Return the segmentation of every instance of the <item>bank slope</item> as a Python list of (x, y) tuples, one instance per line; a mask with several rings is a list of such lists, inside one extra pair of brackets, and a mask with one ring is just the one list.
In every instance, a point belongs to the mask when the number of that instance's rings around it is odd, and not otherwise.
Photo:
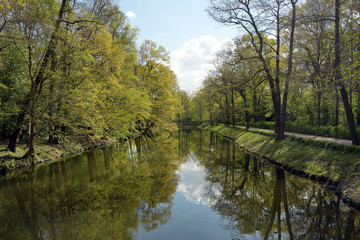
[(338, 144), (312, 140), (289, 136), (284, 141), (275, 141), (275, 135), (270, 133), (264, 133), (256, 131), (249, 131), (247, 132), (243, 129), (220, 126), (211, 126), (206, 129), (235, 140), (238, 145), (248, 151), (259, 156), (267, 159), (277, 165), (281, 166), (295, 174), (303, 176), (322, 183), (326, 187), (335, 190), (351, 205), (360, 210), (360, 147), (354, 146), (347, 146)]

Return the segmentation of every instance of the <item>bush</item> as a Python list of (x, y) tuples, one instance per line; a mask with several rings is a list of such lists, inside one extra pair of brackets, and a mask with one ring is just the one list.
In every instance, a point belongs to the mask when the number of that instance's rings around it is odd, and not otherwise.
[(274, 130), (275, 128), (275, 122), (260, 121), (260, 122), (253, 123), (252, 126), (252, 127), (266, 129)]
[[(287, 122), (285, 128), (286, 126), (286, 131), (314, 135), (320, 136), (337, 138), (344, 139), (351, 139), (349, 130), (347, 126), (341, 125), (336, 127), (330, 126), (313, 126), (302, 123), (294, 122)], [(358, 126), (357, 132), (360, 133), (360, 129)]]

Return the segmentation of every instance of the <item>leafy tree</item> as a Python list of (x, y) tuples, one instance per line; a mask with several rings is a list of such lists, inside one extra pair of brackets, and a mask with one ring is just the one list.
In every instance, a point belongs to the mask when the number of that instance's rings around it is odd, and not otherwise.
[(340, 23), (340, 8), (341, 4), (339, 0), (335, 0), (335, 54), (334, 67), (335, 83), (340, 87), (340, 91), (342, 98), (345, 110), (347, 120), (353, 145), (358, 145), (360, 144), (358, 136), (356, 129), (353, 111), (349, 99), (348, 93), (342, 80), (341, 61), (341, 54)]
[(137, 121), (137, 129), (144, 132), (148, 132), (153, 129), (159, 128), (166, 129), (174, 129), (175, 125), (171, 122), (175, 117), (177, 111), (176, 107), (178, 100), (176, 92), (177, 88), (176, 76), (175, 75), (168, 65), (169, 61), (169, 55), (163, 46), (157, 46), (155, 42), (146, 39), (139, 49), (139, 65), (136, 71), (139, 78), (139, 88), (147, 92), (151, 105), (150, 117), (144, 121)]
[[(68, 0), (63, 0), (59, 9), (57, 18), (53, 24), (54, 28), (50, 36), (44, 37), (38, 34), (39, 32), (48, 33), (50, 26), (43, 22), (54, 17), (51, 17), (55, 14), (47, 9), (55, 9), (51, 7), (56, 2), (50, 1), (35, 1), (35, 0), (28, 3), (24, 6), (17, 6), (20, 8), (14, 8), (14, 14), (23, 17), (18, 20), (21, 22), (19, 29), (23, 39), (21, 39), (27, 43), (28, 53), (27, 51), (28, 73), (31, 84), (30, 90), (25, 98), (16, 122), (16, 126), (10, 138), (8, 149), (15, 152), (16, 146), (25, 117), (29, 111), (30, 113), (29, 155), (35, 155), (34, 144), (36, 132), (36, 112), (38, 101), (42, 93), (44, 83), (47, 78), (47, 70), (56, 47), (58, 39), (58, 34), (63, 17), (69, 3)], [(45, 39), (46, 43), (42, 42), (44, 45), (37, 49), (38, 40), (42, 40)]]
[[(277, 134), (277, 139), (280, 140), (284, 138), (286, 108), (289, 83), (292, 71), (292, 60), (294, 36), (296, 16), (296, 0), (290, 0), (290, 2), (280, 1), (253, 1), (211, 0), (208, 11), (211, 17), (217, 21), (224, 24), (239, 25), (250, 37), (252, 46), (257, 54), (253, 57), (258, 57), (263, 66), (264, 71), (270, 87), (275, 117), (275, 131)], [(281, 43), (281, 31), (284, 27), (282, 22), (285, 15), (284, 10), (288, 5), (291, 6), (292, 13), (290, 29), (289, 46), (289, 52), (283, 99), (283, 102), (281, 106), (280, 67)], [(264, 50), (267, 43), (264, 34), (270, 34), (275, 31), (274, 37), (276, 40), (276, 46), (272, 48), (275, 55), (275, 69), (273, 70), (266, 60), (264, 54)], [(265, 11), (257, 11), (262, 9)]]
[[(107, 0), (80, 1), (66, 0), (62, 1), (50, 0), (33, 0), (25, 2), (17, 1), (2, 2), (0, 8), (2, 15), (0, 21), (0, 53), (2, 65), (0, 70), (2, 106), (1, 118), (3, 139), (13, 129), (8, 146), (10, 150), (15, 151), (22, 128), (29, 123), (29, 150), (27, 156), (34, 159), (35, 153), (34, 145), (36, 136), (46, 139), (51, 143), (63, 143), (69, 140), (92, 141), (110, 137), (123, 138), (146, 131), (175, 128), (173, 122), (178, 106), (178, 88), (175, 75), (168, 64), (168, 54), (163, 47), (157, 47), (154, 42), (148, 41), (137, 52), (136, 39), (138, 30), (130, 26), (125, 16), (118, 7)], [(12, 52), (12, 57), (7, 60), (1, 56)], [(10, 110), (7, 106), (17, 105)], [(13, 119), (14, 124), (10, 124), (9, 119)], [(10, 78), (16, 78), (15, 82)]]

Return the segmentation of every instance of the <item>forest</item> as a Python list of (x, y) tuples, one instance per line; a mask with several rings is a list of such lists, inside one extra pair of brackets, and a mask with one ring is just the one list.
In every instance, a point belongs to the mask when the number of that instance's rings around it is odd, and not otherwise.
[(223, 25), (237, 27), (240, 34), (218, 51), (200, 89), (192, 92), (187, 92), (179, 88), (176, 76), (170, 65), (170, 55), (165, 48), (150, 40), (144, 40), (138, 47), (137, 41), (139, 30), (131, 26), (126, 16), (114, 2), (109, 0), (0, 0), (0, 142), (7, 145), (10, 151), (15, 152), (19, 143), (26, 143), (28, 147), (26, 156), (35, 157), (35, 142), (54, 144), (70, 142), (97, 141), (110, 138), (121, 139), (144, 134), (177, 129), (176, 122), (199, 121), (214, 124), (239, 125), (273, 129), (277, 140), (285, 139), (285, 131), (289, 131), (348, 139), (352, 140), (353, 145), (359, 145), (360, 121), (360, 2), (353, 0), (271, 0), (209, 0), (206, 11), (213, 20)]
[(173, 119), (179, 108), (179, 89), (175, 75), (169, 65), (169, 52), (163, 47), (150, 40), (146, 40), (138, 47), (136, 43), (139, 30), (132, 27), (123, 12), (111, 0), (0, 0), (0, 90), (1, 104), (0, 108), (1, 142), (7, 143), (9, 150), (15, 152), (18, 143), (27, 143), (28, 149), (27, 156), (35, 156), (35, 140), (56, 144), (68, 141), (95, 141), (112, 137), (119, 139), (155, 131), (176, 129)]
[(207, 120), (213, 123), (221, 122), (227, 125), (240, 125), (274, 129), (278, 140), (284, 139), (284, 130), (331, 137), (351, 139), (354, 145), (359, 145), (360, 105), (360, 83), (359, 79), (360, 47), (360, 2), (351, 0), (342, 1), (336, 0), (287, 0), (261, 1), (210, 0), (207, 11), (210, 17), (223, 25), (237, 27), (241, 36), (236, 38), (216, 54), (212, 69), (208, 71), (201, 89), (190, 94), (182, 93), (181, 100), (184, 111), (180, 118), (191, 120)]

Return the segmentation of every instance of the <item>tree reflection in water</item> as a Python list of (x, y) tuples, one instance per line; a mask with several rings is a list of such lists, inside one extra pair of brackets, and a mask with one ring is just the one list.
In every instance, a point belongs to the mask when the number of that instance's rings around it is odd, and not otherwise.
[(177, 181), (176, 171), (180, 160), (177, 155), (177, 139), (165, 136), (154, 141), (143, 139), (136, 139), (130, 142), (127, 148), (116, 146), (110, 148), (91, 151), (77, 156), (72, 159), (51, 164), (18, 174), (10, 179), (1, 179), (0, 186), (0, 221), (2, 225), (0, 229), (0, 239), (134, 239), (134, 235), (141, 224), (146, 231), (150, 231), (167, 222), (171, 216), (172, 197), (176, 189)]
[[(185, 235), (183, 229), (191, 229), (191, 234), (196, 233), (194, 227), (203, 228), (196, 232), (201, 240), (201, 234), (212, 232), (223, 236), (227, 235), (237, 239), (360, 239), (360, 221), (358, 213), (344, 205), (339, 198), (304, 179), (289, 174), (265, 161), (247, 153), (236, 147), (234, 141), (212, 134), (200, 131), (179, 131), (177, 136), (161, 135), (154, 140), (147, 138), (134, 139), (124, 146), (120, 145), (88, 152), (66, 160), (50, 164), (0, 179), (0, 239), (136, 239), (137, 234), (141, 234), (148, 239), (159, 239), (149, 237), (141, 230), (156, 232), (162, 224), (162, 231), (169, 225), (178, 231), (177, 239), (183, 239)], [(200, 211), (207, 216), (171, 216), (173, 203), (180, 203), (183, 199), (184, 204), (195, 200), (198, 207), (190, 205), (193, 212), (186, 212), (190, 215)], [(210, 225), (191, 223), (189, 219), (201, 219), (212, 226), (218, 226), (218, 220), (224, 228), (208, 229)], [(197, 174), (195, 178), (178, 171), (180, 164), (193, 174)], [(188, 177), (178, 185), (178, 173)], [(181, 194), (189, 194), (173, 202), (173, 198)], [(176, 211), (185, 212), (182, 207), (186, 205), (177, 205)], [(175, 225), (175, 223), (190, 224), (192, 227)], [(174, 195), (177, 185), (179, 194)], [(194, 179), (198, 181), (198, 185), (194, 184)]]
[(232, 232), (232, 236), (238, 236), (242, 238), (254, 237), (264, 239), (359, 239), (359, 217), (357, 213), (342, 204), (339, 198), (302, 178), (287, 173), (282, 169), (274, 166), (266, 161), (249, 154), (236, 147), (234, 141), (211, 134), (209, 140), (209, 148), (197, 156), (199, 161), (206, 169), (206, 179), (209, 183), (206, 190), (211, 202), (216, 202), (212, 207), (222, 215), (224, 227)]

